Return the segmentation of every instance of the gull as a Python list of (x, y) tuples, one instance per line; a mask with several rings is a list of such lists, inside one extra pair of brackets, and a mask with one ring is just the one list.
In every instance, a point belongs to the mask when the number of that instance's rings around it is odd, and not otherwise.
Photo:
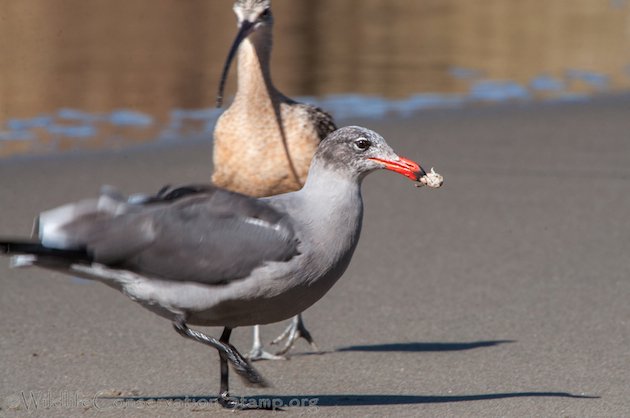
[[(254, 198), (209, 185), (179, 187), (168, 190), (140, 204), (134, 204), (112, 192), (42, 212), (36, 221), (34, 238), (27, 240), (0, 239), (0, 253), (12, 256), (12, 267), (35, 266), (101, 282), (121, 292), (144, 307), (169, 320), (180, 335), (218, 350), (220, 362), (220, 386), (218, 403), (227, 408), (247, 408), (238, 399), (230, 396), (228, 364), (248, 384), (260, 387), (267, 386), (266, 379), (228, 342), (235, 327), (272, 323), (290, 318), (310, 307), (328, 292), (348, 267), (360, 236), (363, 214), (361, 184), (366, 175), (378, 169), (387, 169), (428, 185), (429, 176), (417, 163), (397, 155), (379, 134), (365, 128), (353, 126), (337, 130), (322, 141), (313, 159), (305, 186), (298, 191), (264, 198)], [(189, 325), (225, 327), (219, 339), (190, 328)]]

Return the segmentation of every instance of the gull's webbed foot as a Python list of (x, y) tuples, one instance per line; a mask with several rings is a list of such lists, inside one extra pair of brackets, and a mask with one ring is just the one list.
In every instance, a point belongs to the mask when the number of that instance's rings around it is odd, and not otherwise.
[[(261, 403), (260, 405), (255, 403), (251, 403), (245, 402), (241, 399), (234, 397), (230, 396), (228, 392), (222, 392), (217, 399), (217, 403), (224, 408), (234, 410), (269, 410), (273, 409), (273, 408), (270, 402), (269, 405)], [(275, 408), (278, 410), (283, 410), (280, 408)]]

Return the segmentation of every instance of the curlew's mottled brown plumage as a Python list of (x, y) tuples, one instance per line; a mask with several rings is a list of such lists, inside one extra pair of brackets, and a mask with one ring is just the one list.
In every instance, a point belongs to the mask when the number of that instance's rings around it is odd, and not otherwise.
[[(272, 18), (269, 0), (237, 0), (234, 6), (239, 22), (239, 33), (232, 49), (238, 49), (238, 88), (233, 102), (218, 120), (214, 133), (214, 173), (212, 179), (217, 186), (253, 196), (268, 196), (298, 190), (304, 183), (312, 157), (320, 141), (336, 128), (331, 116), (319, 108), (296, 102), (279, 92), (272, 83), (269, 68), (272, 43)], [(226, 63), (226, 73), (229, 66), (233, 50)]]

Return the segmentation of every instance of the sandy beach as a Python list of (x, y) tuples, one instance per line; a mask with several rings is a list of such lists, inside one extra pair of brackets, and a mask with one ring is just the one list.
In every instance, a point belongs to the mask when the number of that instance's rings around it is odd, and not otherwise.
[[(360, 124), (380, 132), (397, 152), (445, 175), (445, 185), (441, 190), (417, 189), (408, 180), (384, 171), (369, 176), (364, 183), (365, 214), (363, 236), (349, 270), (328, 295), (304, 313), (306, 322), (323, 353), (310, 356), (308, 346), (301, 340), (289, 362), (257, 362), (256, 366), (274, 387), (253, 390), (232, 377), (232, 393), (253, 401), (287, 405), (283, 416), (521, 417), (525, 416), (618, 417), (630, 415), (630, 96), (593, 99), (583, 103), (508, 105), (425, 111), (408, 118), (339, 121), (344, 125)], [(180, 337), (167, 322), (103, 285), (36, 270), (9, 270), (6, 258), (0, 261), (0, 416), (148, 416), (233, 415), (211, 402), (218, 389), (217, 352)], [(117, 185), (123, 192), (156, 191), (163, 185), (207, 181), (211, 172), (210, 142), (147, 147), (123, 151), (0, 162), (0, 236), (28, 236), (34, 216), (42, 210), (96, 193), (102, 184)], [(236, 329), (233, 340), (242, 353), (250, 350), (251, 328)], [(283, 329), (284, 323), (263, 327), (263, 338), (267, 343)], [(239, 412), (246, 416), (265, 415), (270, 412)]]

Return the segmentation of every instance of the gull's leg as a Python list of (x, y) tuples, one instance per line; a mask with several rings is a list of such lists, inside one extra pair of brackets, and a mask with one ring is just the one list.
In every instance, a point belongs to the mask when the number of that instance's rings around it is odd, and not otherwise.
[(250, 361), (267, 360), (286, 360), (287, 357), (279, 355), (275, 355), (268, 352), (264, 350), (261, 340), (260, 335), (260, 326), (256, 324), (253, 328), (253, 343), (252, 348), (250, 352), (247, 356)]
[(286, 343), (282, 349), (275, 354), (280, 355), (284, 355), (290, 350), (291, 350), (296, 341), (300, 338), (304, 338), (311, 346), (314, 351), (319, 351), (319, 350), (310, 333), (306, 328), (303, 322), (302, 315), (298, 314), (292, 319), (291, 323), (282, 334), (272, 341), (271, 344), (277, 344), (286, 338)]
[(220, 394), (218, 398), (218, 403), (227, 408), (247, 408), (247, 405), (243, 405), (233, 398), (229, 397), (228, 362), (231, 363), (236, 373), (248, 384), (252, 386), (267, 387), (268, 385), (264, 379), (229, 342), (232, 329), (226, 326), (219, 341), (198, 331), (188, 328), (183, 319), (179, 319), (173, 322), (173, 326), (178, 333), (183, 336), (210, 346), (218, 350), (220, 358)]
[[(241, 403), (235, 398), (230, 397), (229, 392), (229, 371), (227, 359), (220, 351), (220, 393), (217, 401), (222, 407), (232, 409), (238, 409), (242, 408)], [(228, 344), (232, 329), (227, 327), (225, 327), (219, 341), (224, 344)]]

